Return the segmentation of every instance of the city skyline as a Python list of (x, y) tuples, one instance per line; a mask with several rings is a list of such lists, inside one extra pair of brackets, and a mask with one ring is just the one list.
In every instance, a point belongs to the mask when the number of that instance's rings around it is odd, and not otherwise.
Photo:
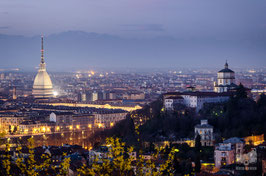
[(242, 175), (266, 175), (266, 5), (266, 1), (233, 0), (76, 0), (0, 0), (0, 167), (0, 175), (74, 175), (113, 175), (117, 176), (160, 175)]

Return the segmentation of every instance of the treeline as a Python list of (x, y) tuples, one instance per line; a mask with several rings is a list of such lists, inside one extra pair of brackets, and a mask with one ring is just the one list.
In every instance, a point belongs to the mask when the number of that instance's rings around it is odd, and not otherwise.
[(209, 120), (209, 123), (213, 125), (215, 132), (219, 133), (222, 137), (227, 138), (235, 136), (238, 137), (243, 137), (253, 135), (264, 134), (265, 137), (266, 135), (266, 95), (262, 94), (257, 102), (250, 98), (248, 98), (247, 94), (244, 90), (244, 86), (240, 85), (235, 93), (226, 104), (206, 104), (200, 113), (201, 117)]

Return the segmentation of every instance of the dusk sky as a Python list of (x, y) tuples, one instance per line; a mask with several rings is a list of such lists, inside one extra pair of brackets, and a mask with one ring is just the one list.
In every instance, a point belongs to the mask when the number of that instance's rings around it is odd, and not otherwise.
[[(26, 41), (42, 34), (48, 38), (45, 44), (48, 66), (59, 67), (63, 57), (59, 52), (70, 52), (55, 48), (51, 49), (54, 45), (52, 37), (55, 34), (59, 35), (68, 31), (81, 31), (87, 33), (94, 33), (114, 38), (114, 51), (109, 51), (113, 48), (100, 47), (107, 45), (105, 40), (96, 45), (93, 52), (79, 51), (79, 40), (70, 55), (64, 55), (64, 59), (69, 60), (63, 66), (68, 67), (72, 66), (77, 67), (84, 66), (83, 62), (89, 61), (88, 66), (101, 67), (187, 67), (199, 67), (203, 66), (216, 67), (221, 67), (227, 58), (233, 67), (257, 67), (266, 65), (266, 1), (262, 0), (41, 0), (0, 0), (0, 34), (8, 34), (10, 38), (14, 35), (23, 35)], [(22, 61), (16, 61), (18, 55), (9, 52), (16, 52), (13, 47), (21, 47), (12, 45), (6, 46), (4, 42), (13, 43), (0, 37), (0, 46), (5, 48), (0, 51), (0, 60), (10, 60), (0, 65), (4, 67), (25, 67)], [(38, 65), (39, 50), (33, 51), (31, 56), (23, 46), (19, 52), (21, 60), (25, 52), (30, 63), (34, 60), (32, 67)], [(97, 53), (96, 51), (107, 52), (108, 56)], [(35, 45), (39, 46), (38, 40), (34, 39)], [(127, 43), (128, 47), (124, 46), (123, 42)], [(75, 53), (78, 53), (74, 62)], [(89, 38), (87, 44), (91, 44)]]

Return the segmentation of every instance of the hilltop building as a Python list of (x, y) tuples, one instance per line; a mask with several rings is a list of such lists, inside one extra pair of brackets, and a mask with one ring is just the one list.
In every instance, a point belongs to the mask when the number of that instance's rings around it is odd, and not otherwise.
[(49, 75), (48, 74), (46, 70), (46, 63), (44, 62), (44, 58), (43, 41), (43, 36), (41, 39), (41, 62), (39, 66), (39, 69), (34, 81), (33, 87), (32, 94), (34, 97), (35, 98), (43, 98), (45, 99), (53, 97), (53, 87), (52, 82)]
[(217, 82), (214, 83), (214, 91), (219, 93), (226, 92), (237, 87), (237, 85), (235, 83), (235, 72), (228, 68), (229, 67), (227, 61), (226, 61), (224, 69), (220, 70), (217, 74)]
[(164, 106), (165, 110), (170, 111), (174, 110), (175, 105), (182, 104), (186, 106), (186, 107), (193, 108), (198, 112), (203, 108), (205, 102), (206, 103), (218, 103), (228, 101), (230, 96), (230, 93), (225, 92), (221, 93), (211, 92), (200, 92), (196, 91), (198, 92), (169, 92), (164, 94)]

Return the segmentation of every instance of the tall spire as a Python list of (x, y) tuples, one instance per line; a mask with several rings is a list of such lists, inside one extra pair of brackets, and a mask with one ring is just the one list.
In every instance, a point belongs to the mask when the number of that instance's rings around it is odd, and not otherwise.
[(43, 42), (43, 34), (41, 37), (41, 63), (44, 63), (44, 55)]
[(44, 61), (44, 54), (43, 39), (43, 34), (41, 37), (41, 58), (40, 67), (39, 71), (45, 71), (46, 69), (46, 65)]

